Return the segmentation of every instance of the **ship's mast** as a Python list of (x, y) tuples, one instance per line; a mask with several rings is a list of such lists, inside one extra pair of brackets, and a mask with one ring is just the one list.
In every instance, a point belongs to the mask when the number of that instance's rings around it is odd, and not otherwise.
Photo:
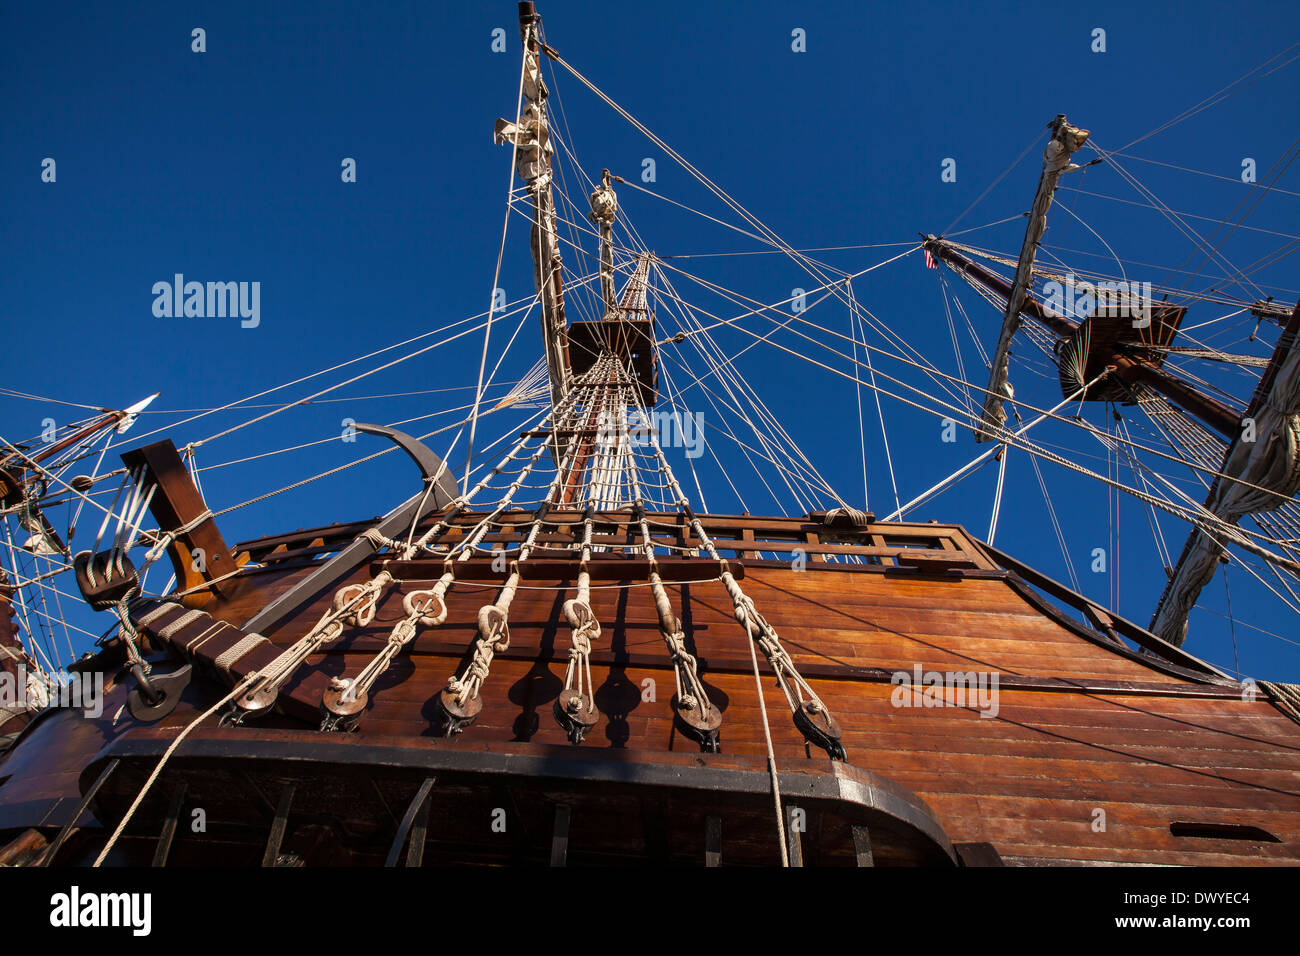
[[(1083, 401), (1131, 400), (1146, 387), (1224, 437), (1229, 447), (1204, 507), (1208, 517), (1191, 532), (1153, 617), (1151, 631), (1176, 647), (1184, 641), (1189, 611), (1224, 556), (1226, 543), (1242, 537), (1230, 527), (1247, 514), (1276, 509), (1300, 488), (1300, 351), (1300, 311), (1293, 312), (1244, 415), (1162, 367), (1162, 352), (1149, 346), (1170, 346), (1185, 308), (1166, 305), (1156, 307), (1145, 325), (1131, 324), (1136, 333), (1101, 310), (1078, 323), (1047, 307), (1031, 295), (1036, 250), (1046, 229), (1046, 217), (1060, 173), (1079, 168), (1068, 160), (1087, 140), (1089, 132), (1067, 125), (1064, 115), (1056, 117), (1014, 277), (1010, 282), (960, 252), (940, 237), (925, 236), (925, 249), (969, 281), (1005, 300), (1005, 310), (980, 425), (976, 430), (976, 441), (997, 440), (1007, 419), (1002, 403), (1010, 394), (1008, 379), (1010, 346), (1023, 318), (1027, 317), (1056, 336), (1063, 391), (1068, 394), (1086, 379), (1095, 383), (1082, 393)], [(1261, 320), (1284, 322), (1282, 310), (1269, 302), (1259, 302), (1251, 310)], [(1065, 370), (1072, 365), (1083, 373), (1067, 376)]]
[(517, 171), (525, 183), (533, 208), (530, 248), (534, 263), (535, 285), (539, 294), (546, 361), (550, 382), (552, 406), (559, 408), (571, 389), (572, 375), (569, 361), (564, 300), (562, 259), (559, 251), (553, 190), (552, 146), (550, 142), (546, 101), (548, 92), (542, 79), (539, 60), (541, 19), (531, 2), (520, 2), (519, 7), (520, 31), (523, 47), (522, 110), (517, 124), (500, 118), (495, 126), (497, 143), (511, 142), (515, 149)]
[[(1233, 439), (1241, 433), (1241, 417), (1236, 411), (1121, 344), (1116, 343), (1103, 354), (1090, 356), (1090, 361), (1113, 367), (1115, 377), (1127, 386), (1138, 385), (1149, 387), (1229, 440)], [(926, 236), (925, 248), (936, 258), (948, 263), (957, 271), (1010, 302), (1015, 290), (1006, 280), (966, 256), (938, 237)], [(1019, 296), (1019, 306), (1015, 322), (1017, 329), (1021, 317), (1031, 318), (1063, 340), (1071, 338), (1079, 328), (1079, 324), (1049, 310), (1026, 291)], [(995, 405), (1005, 421), (999, 399)], [(993, 378), (997, 378), (996, 359)], [(1006, 383), (1004, 369), (1003, 388)]]
[[(1252, 425), (1233, 436), (1220, 470), (1223, 476), (1213, 481), (1204, 509), (1223, 523), (1234, 524), (1247, 514), (1279, 509), (1300, 487), (1300, 357), (1300, 303), (1297, 304), (1275, 346), (1274, 353), (1259, 382), (1243, 421)], [(1153, 616), (1150, 631), (1178, 647), (1186, 637), (1189, 614), (1205, 585), (1212, 579), (1224, 554), (1229, 536), (1220, 529), (1212, 533), (1202, 526), (1191, 532)]]
[(976, 441), (994, 441), (1008, 418), (1002, 404), (1007, 395), (1011, 341), (1019, 327), (1022, 308), (1032, 282), (1032, 271), (1038, 245), (1046, 229), (1046, 217), (1052, 203), (1057, 181), (1063, 171), (1080, 168), (1070, 162), (1070, 157), (1088, 140), (1089, 132), (1069, 125), (1063, 113), (1049, 124), (1053, 134), (1044, 152), (1043, 167), (1022, 245), (1016, 272), (1009, 292), (1002, 326), (991, 364), (991, 373), (984, 404), (981, 428), (976, 431)]

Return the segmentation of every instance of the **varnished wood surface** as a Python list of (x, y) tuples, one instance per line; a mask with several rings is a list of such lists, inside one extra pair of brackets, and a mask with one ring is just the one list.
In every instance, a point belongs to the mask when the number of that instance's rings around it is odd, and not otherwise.
[[(1264, 699), (1250, 700), (1115, 651), (1046, 615), (997, 575), (948, 578), (838, 572), (824, 565), (808, 571), (752, 566), (742, 584), (840, 723), (850, 763), (894, 781), (924, 798), (954, 843), (989, 842), (1010, 862), (1256, 864), (1300, 862), (1300, 728)], [(582, 746), (583, 752), (698, 753), (698, 747), (675, 730), (669, 705), (674, 681), (647, 586), (593, 589), (592, 606), (603, 627), (591, 660), (601, 720)], [(560, 606), (573, 592), (566, 582), (536, 582), (520, 590), (510, 613), (511, 649), (497, 656), (483, 693), (485, 707), (475, 724), (445, 746), (569, 746), (550, 709), (562, 686), (570, 639)], [(139, 725), (119, 710), (127, 688), (115, 687), (98, 722), (60, 713), (42, 719), (0, 769), (0, 829), (56, 825), (77, 801), (77, 773), (109, 742)], [(461, 670), (474, 640), (476, 611), (498, 594), (494, 583), (459, 582), (448, 597), (448, 623), (422, 631), (376, 685), (359, 734), (432, 739), (438, 730), (433, 698), (453, 672)], [(722, 752), (743, 758), (766, 755), (748, 648), (721, 582), (699, 582), (668, 588), (711, 697), (723, 711)], [(996, 717), (983, 717), (972, 706), (897, 706), (899, 689), (881, 680), (880, 670), (911, 672), (997, 672), (1001, 677), (1103, 682), (1097, 693), (1001, 686)], [(407, 580), (387, 592), (370, 627), (350, 630), (295, 679), (354, 674), (382, 647), (401, 610), (401, 593), (421, 585)], [(226, 600), (208, 606), (215, 616), (238, 626), (310, 568), (254, 572), (231, 583)], [(764, 696), (779, 766), (791, 768), (826, 755), (807, 749), (761, 656)], [(1280, 841), (1254, 844), (1227, 838), (1174, 836), (1169, 826), (1177, 822), (1255, 825)], [(162, 725), (179, 728), (224, 691), (205, 677)], [(331, 590), (267, 637), (283, 648), (300, 636), (327, 608)], [(304, 721), (273, 715), (258, 728), (308, 728)]]

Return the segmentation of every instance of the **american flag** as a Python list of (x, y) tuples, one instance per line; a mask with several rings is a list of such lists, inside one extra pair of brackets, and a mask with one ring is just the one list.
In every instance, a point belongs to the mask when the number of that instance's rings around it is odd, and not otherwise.
[(924, 251), (926, 267), (930, 269), (937, 269), (937, 262), (929, 249), (925, 249)]

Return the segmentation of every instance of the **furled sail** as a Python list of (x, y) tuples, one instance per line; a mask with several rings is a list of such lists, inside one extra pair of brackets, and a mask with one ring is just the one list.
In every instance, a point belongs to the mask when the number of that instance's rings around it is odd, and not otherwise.
[[(1265, 372), (1263, 399), (1255, 403), (1252, 429), (1248, 427), (1231, 445), (1221, 470), (1226, 477), (1215, 481), (1206, 509), (1225, 523), (1234, 524), (1247, 514), (1277, 510), (1300, 486), (1300, 360), (1300, 351), (1294, 334), (1284, 334), (1275, 357), (1271, 385)], [(1200, 527), (1191, 534), (1153, 618), (1151, 630), (1170, 643), (1180, 645), (1186, 637), (1189, 613), (1204, 586), (1212, 579), (1225, 547), (1223, 530), (1213, 531)]]

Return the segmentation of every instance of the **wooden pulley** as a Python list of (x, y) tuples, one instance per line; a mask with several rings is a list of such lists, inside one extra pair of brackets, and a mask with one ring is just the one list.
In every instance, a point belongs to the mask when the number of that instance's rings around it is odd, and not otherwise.
[(815, 700), (804, 701), (793, 713), (793, 720), (796, 726), (808, 741), (827, 751), (828, 755), (834, 760), (846, 760), (846, 753), (841, 741), (841, 731), (837, 722), (824, 705)]
[(565, 731), (571, 743), (581, 745), (587, 733), (598, 723), (599, 713), (592, 698), (572, 689), (564, 689), (554, 703), (553, 710), (556, 720)]
[(278, 685), (266, 684), (251, 689), (240, 696), (233, 702), (239, 713), (237, 723), (250, 716), (258, 716), (273, 707), (278, 699), (279, 691)]
[[(403, 598), (403, 608), (408, 616), (419, 613), (418, 623), (425, 626), (434, 626), (445, 622), (448, 612), (444, 599), (434, 590), (417, 590), (407, 593)], [(433, 613), (436, 607), (437, 611)]]
[(450, 737), (460, 733), (476, 719), (483, 706), (481, 695), (476, 694), (462, 702), (458, 699), (460, 695), (460, 690), (447, 686), (438, 694), (437, 705), (444, 721), (444, 736)]
[(369, 697), (366, 691), (354, 691), (355, 679), (337, 678), (332, 679), (329, 687), (323, 692), (321, 705), (324, 719), (331, 724), (333, 729), (350, 730), (356, 725), (360, 716), (368, 705)]
[(723, 722), (721, 712), (710, 702), (702, 707), (700, 699), (692, 697), (684, 702), (678, 694), (673, 696), (672, 707), (679, 726), (685, 735), (696, 741), (700, 746), (702, 752), (720, 752), (720, 729)]
[(84, 598), (93, 610), (100, 611), (112, 609), (122, 600), (139, 590), (139, 578), (134, 564), (126, 554), (109, 551), (92, 554), (89, 550), (81, 552), (74, 557), (73, 564), (77, 585)]

